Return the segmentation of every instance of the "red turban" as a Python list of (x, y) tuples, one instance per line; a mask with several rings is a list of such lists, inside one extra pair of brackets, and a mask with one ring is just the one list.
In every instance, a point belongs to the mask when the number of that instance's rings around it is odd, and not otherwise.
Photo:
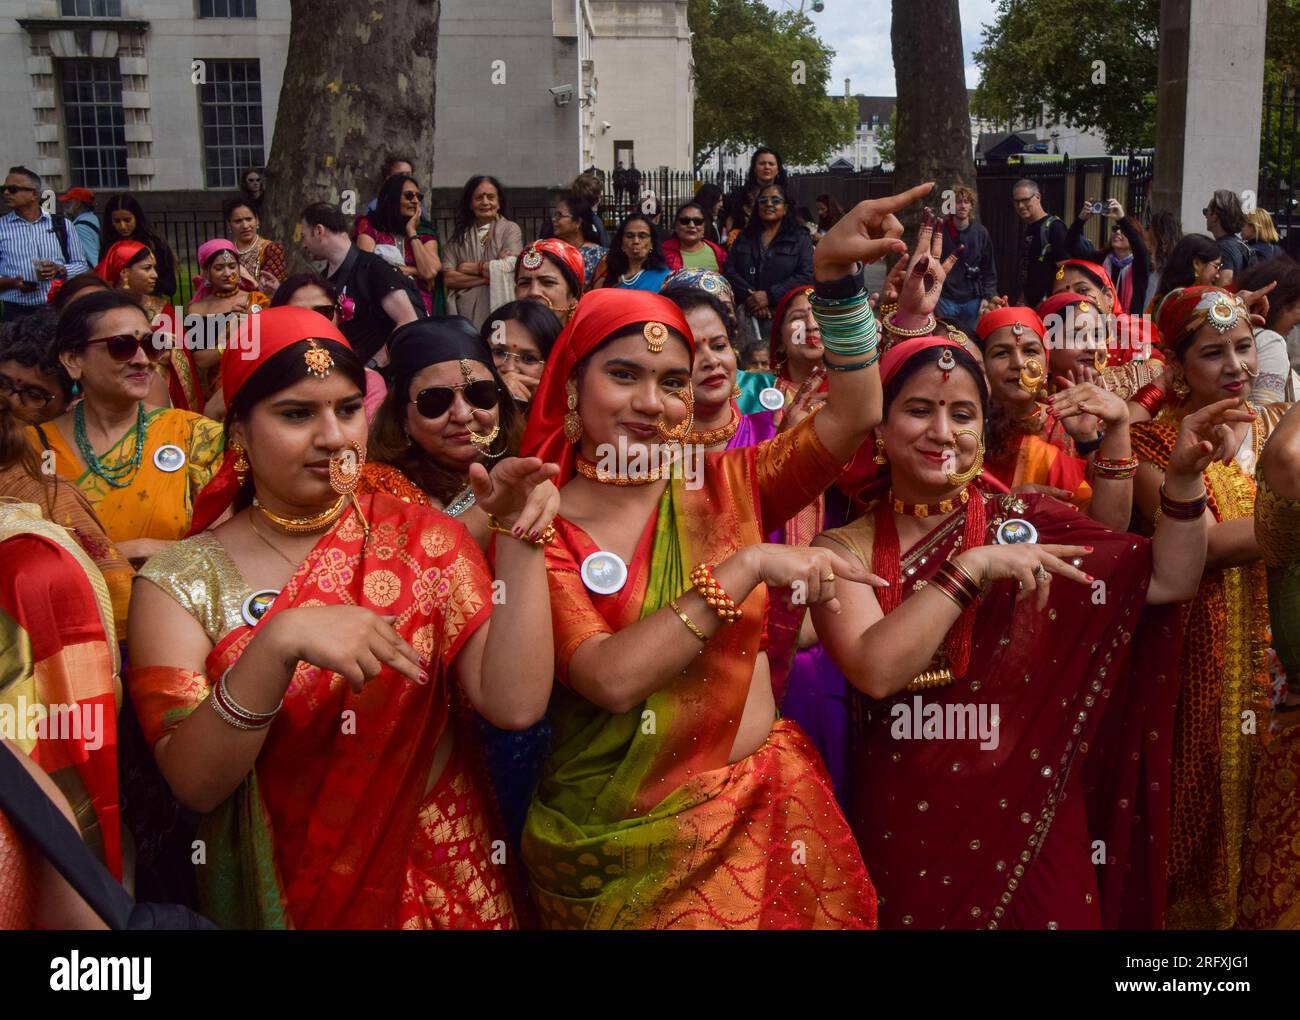
[[(351, 349), (348, 341), (329, 320), (311, 309), (283, 306), (245, 317), (221, 358), (221, 386), (227, 407), (233, 405), (236, 396), (258, 369), (279, 352), (305, 339), (329, 340)], [(189, 535), (197, 534), (212, 525), (233, 502), (240, 488), (233, 467), (236, 458), (226, 455), (221, 468), (200, 493), (194, 507)]]
[(1019, 323), (1031, 332), (1041, 341), (1046, 336), (1046, 329), (1040, 317), (1032, 309), (1022, 306), (1009, 306), (990, 310), (980, 317), (977, 326), (977, 337), (982, 345), (995, 330)]
[(580, 251), (572, 245), (556, 238), (548, 238), (535, 241), (523, 249), (518, 266), (524, 266), (529, 253), (535, 253), (548, 255), (571, 271), (576, 279), (578, 286), (578, 291), (575, 297), (580, 297), (583, 291), (585, 278), (585, 265)]
[(881, 385), (885, 386), (892, 380), (908, 361), (926, 350), (939, 347), (950, 347), (957, 351), (966, 352), (965, 345), (946, 336), (925, 336), (905, 340), (895, 343), (882, 357), (880, 363)]
[(694, 338), (682, 312), (672, 301), (654, 293), (623, 289), (603, 288), (591, 292), (580, 300), (573, 315), (555, 343), (530, 407), (520, 455), (537, 457), (562, 468), (556, 484), (562, 484), (574, 475), (575, 451), (563, 435), (563, 420), (568, 411), (566, 385), (580, 361), (611, 336), (632, 326), (648, 322), (661, 322), (686, 338), (692, 361), (694, 356)]
[(104, 255), (94, 272), (112, 287), (117, 289), (122, 271), (143, 251), (148, 250), (147, 246), (135, 240), (122, 240), (113, 244)]

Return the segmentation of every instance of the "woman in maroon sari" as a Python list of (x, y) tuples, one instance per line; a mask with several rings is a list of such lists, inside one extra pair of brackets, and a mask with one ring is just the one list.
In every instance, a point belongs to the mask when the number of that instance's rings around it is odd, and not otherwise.
[[(1179, 468), (1166, 476), (1166, 514), (1153, 541), (1113, 532), (1051, 496), (991, 495), (969, 485), (980, 469), (988, 397), (980, 367), (961, 346), (946, 338), (924, 337), (898, 343), (882, 359), (885, 416), (877, 432), (889, 465), (878, 501), (860, 520), (821, 535), (813, 544), (848, 551), (890, 583), (889, 588), (846, 587), (840, 615), (812, 608), (819, 636), (860, 696), (855, 699), (850, 820), (881, 897), (881, 927), (1095, 928), (1107, 924), (1159, 925), (1167, 819), (1168, 787), (1176, 631), (1156, 634), (1161, 647), (1132, 651), (1142, 605), (1186, 600), (1194, 595), (1205, 555), (1205, 533), (1191, 514), (1206, 502), (1199, 472), (1221, 445), (1217, 423), (1246, 414), (1226, 402), (1187, 419), (1175, 458)], [(1091, 743), (1104, 764), (1123, 773), (1087, 777), (1100, 809), (1091, 813), (1082, 770)], [(1094, 872), (1096, 839), (1105, 840), (1108, 867)], [(1148, 893), (1141, 916), (1117, 905)], [(1129, 854), (1131, 832), (1140, 822), (1152, 828), (1135, 847)], [(1059, 411), (1063, 416), (1089, 412), (1086, 399)], [(1129, 672), (1130, 653), (1143, 669)]]

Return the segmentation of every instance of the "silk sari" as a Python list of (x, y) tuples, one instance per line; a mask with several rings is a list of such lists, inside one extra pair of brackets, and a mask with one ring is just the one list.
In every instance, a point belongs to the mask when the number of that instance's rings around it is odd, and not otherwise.
[(437, 747), (455, 718), (450, 668), (460, 649), (490, 613), (490, 582), (481, 553), (462, 527), (438, 513), (379, 494), (359, 497), (372, 531), (368, 543), (353, 514), (347, 513), (323, 536), (257, 624), (250, 627), (239, 615), (248, 587), (214, 535), (203, 533), (178, 544), (148, 563), (141, 573), (177, 599), (216, 639), (203, 674), (156, 666), (131, 669), (128, 686), (146, 737), (151, 745), (200, 706), (217, 678), (235, 663), (264, 621), (289, 608), (355, 604), (395, 618), (394, 627), (419, 653), (430, 683), (415, 683), (387, 667), (358, 694), (337, 674), (300, 662), (252, 773), (221, 807), (203, 818), (199, 833), (207, 847), (207, 860), (197, 868), (203, 912), (227, 928), (513, 928), (516, 918), (507, 886), (503, 844), (494, 841), (490, 808), (475, 766), (469, 736), (457, 732), (450, 758), (430, 788), (429, 778)]
[[(142, 538), (173, 540), (183, 537), (189, 529), (194, 499), (219, 468), (225, 440), (221, 424), (201, 415), (174, 409), (156, 409), (146, 412), (143, 450), (138, 470), (126, 488), (114, 488), (83, 465), (61, 430), (51, 424), (30, 428), (29, 437), (38, 454), (46, 447), (54, 452), (56, 472), (74, 483), (98, 515), (111, 541), (122, 542)], [(130, 462), (135, 452), (135, 429), (130, 428), (114, 447), (98, 457), (106, 467)], [(158, 455), (163, 446), (175, 447), (185, 455), (173, 470), (164, 471), (158, 462), (172, 468), (174, 462)]]
[(164, 358), (158, 362), (157, 371), (165, 374), (172, 408), (202, 414), (209, 393), (205, 390), (201, 372), (192, 352), (183, 342), (184, 331), (173, 306), (166, 298), (149, 295), (141, 299), (141, 303), (150, 319), (155, 334), (165, 334), (171, 338), (171, 345)]
[(735, 764), (727, 761), (740, 724), (761, 646), (766, 591), (760, 585), (743, 601), (744, 618), (719, 630), (683, 674), (628, 712), (611, 714), (566, 687), (569, 662), (580, 644), (597, 634), (611, 634), (656, 611), (688, 588), (687, 575), (696, 562), (716, 563), (792, 516), (836, 479), (840, 467), (818, 441), (810, 419), (767, 444), (707, 455), (701, 488), (687, 490), (680, 479), (671, 482), (639, 541), (624, 588), (610, 596), (587, 591), (578, 567), (597, 547), (580, 527), (557, 517), (558, 540), (547, 551), (559, 684), (549, 712), (555, 738), (525, 824), (522, 850), (542, 922), (548, 928), (869, 928), (875, 925), (875, 895), (824, 769), (798, 725), (781, 719), (760, 748)]
[[(43, 518), (37, 505), (0, 503), (0, 711), (17, 724), (17, 732), (4, 734), (57, 782), (73, 807), (82, 837), (118, 880), (122, 877), (121, 825), (118, 793), (117, 722), (121, 697), (120, 660), (109, 591), (93, 562), (67, 530)], [(44, 724), (35, 725), (35, 710), (44, 717)]]
[[(1172, 613), (1151, 612), (1152, 628), (1138, 631), (1151, 570), (1149, 541), (1109, 530), (1050, 496), (983, 496), (987, 538), (1001, 521), (1015, 516), (1033, 522), (1041, 542), (1091, 545), (1086, 567), (1103, 585), (1090, 588), (1057, 579), (1043, 613), (1010, 582), (999, 582), (982, 597), (974, 617), (968, 667), (952, 684), (875, 701), (853, 692), (851, 823), (881, 897), (881, 927), (917, 929), (1159, 927), (1167, 803), (1177, 637)], [(901, 598), (906, 599), (961, 547), (967, 510), (960, 510), (901, 556)], [(872, 512), (828, 534), (869, 569), (884, 569), (874, 561), (880, 525)], [(1094, 870), (1096, 839), (1106, 846), (1106, 865)]]
[(48, 481), (33, 477), (19, 464), (0, 470), (0, 501), (10, 500), (38, 505), (47, 519), (67, 529), (94, 562), (107, 585), (113, 609), (116, 640), (125, 641), (127, 616), (134, 570), (108, 537), (96, 513), (77, 487), (67, 480), (56, 475)]
[[(1173, 928), (1231, 928), (1236, 923), (1243, 871), (1243, 846), (1263, 743), (1259, 730), (1269, 715), (1268, 636), (1268, 591), (1262, 562), (1215, 571), (1207, 569), (1195, 599), (1182, 608), (1184, 640), (1179, 667), (1180, 687), (1174, 751), (1172, 827), (1169, 861), (1169, 925)], [(1210, 513), (1220, 522), (1253, 517), (1255, 505), (1254, 469), (1267, 436), (1285, 410), (1285, 405), (1262, 406), (1252, 428), (1248, 474), (1238, 462), (1211, 464), (1204, 474)], [(1167, 408), (1157, 419), (1132, 425), (1134, 455), (1164, 471), (1177, 435), (1179, 412)], [(1261, 722), (1246, 726), (1247, 717)]]
[(1086, 509), (1091, 500), (1092, 490), (1086, 478), (1086, 460), (1069, 454), (1059, 445), (1039, 435), (1022, 434), (1011, 440), (1004, 455), (985, 461), (985, 471), (1011, 490), (1030, 484), (1051, 486), (1074, 493), (1071, 502), (1080, 509)]
[(1255, 510), (1256, 532), (1267, 573), (1272, 642), (1275, 653), (1274, 707), (1268, 727), (1262, 727), (1266, 742), (1255, 783), (1251, 821), (1245, 835), (1244, 868), (1237, 926), (1244, 929), (1300, 929), (1300, 806), (1295, 795), (1300, 774), (1300, 711), (1282, 702), (1287, 689), (1300, 689), (1300, 500), (1284, 499), (1273, 492), (1259, 475)]

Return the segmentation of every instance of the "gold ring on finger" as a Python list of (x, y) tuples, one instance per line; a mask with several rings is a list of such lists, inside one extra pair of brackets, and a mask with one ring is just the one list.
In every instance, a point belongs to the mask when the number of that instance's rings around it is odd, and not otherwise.
[(835, 580), (835, 576), (832, 572), (822, 578), (823, 582), (832, 582)]
[(1034, 578), (1040, 583), (1046, 583), (1049, 579), (1049, 574), (1042, 564), (1039, 564), (1034, 571)]

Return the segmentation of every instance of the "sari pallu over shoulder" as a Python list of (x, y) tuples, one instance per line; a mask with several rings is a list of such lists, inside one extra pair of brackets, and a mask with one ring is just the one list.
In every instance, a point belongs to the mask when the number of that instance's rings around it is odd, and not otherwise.
[[(426, 790), (436, 749), (450, 721), (449, 668), (466, 641), (489, 616), (490, 584), (481, 554), (462, 527), (439, 513), (382, 495), (360, 497), (372, 533), (367, 543), (353, 514), (345, 514), (315, 547), (257, 625), (290, 608), (356, 604), (395, 618), (394, 627), (419, 653), (430, 683), (415, 683), (387, 668), (358, 695), (337, 675), (300, 662), (252, 774), (222, 807), (205, 818), (200, 833), (207, 843), (206, 862), (198, 866), (203, 911), (226, 927), (369, 928), (420, 927), (514, 927), (514, 914), (502, 869), (490, 863), (486, 800), (473, 776), (467, 747), (458, 744), (438, 780)], [(209, 655), (204, 676), (154, 666), (132, 671), (130, 687), (146, 736), (152, 743), (202, 703), (216, 679), (238, 660), (257, 630), (243, 625), (221, 639)]]
[[(981, 600), (973, 631), (969, 669), (949, 686), (873, 701), (855, 692), (850, 819), (881, 899), (883, 928), (1095, 928), (1148, 909), (1131, 875), (1159, 884), (1163, 870), (1148, 863), (1162, 848), (1160, 796), (1167, 796), (1173, 670), (1159, 665), (1170, 653), (1168, 631), (1156, 630), (1148, 642), (1138, 631), (1151, 570), (1149, 541), (1112, 532), (1050, 496), (985, 497), (990, 529), (1006, 517), (1025, 517), (1038, 528), (1040, 542), (1091, 545), (1085, 567), (1102, 585), (1089, 587), (1057, 579), (1042, 613), (1009, 582), (997, 583)], [(904, 599), (958, 550), (963, 514), (957, 514), (904, 556)], [(827, 533), (870, 567), (874, 540), (874, 516)], [(1146, 706), (1148, 726), (1134, 742), (1117, 712), (1117, 699)], [(1092, 766), (1098, 742), (1133, 750), (1132, 754), (1094, 762), (1108, 773), (1081, 781), (1085, 764)], [(1105, 840), (1110, 857), (1107, 866), (1093, 871), (1094, 840)]]
[[(1243, 846), (1263, 743), (1260, 727), (1243, 727), (1244, 712), (1259, 720), (1267, 719), (1270, 681), (1267, 669), (1268, 621), (1267, 580), (1262, 562), (1205, 573), (1195, 599), (1181, 608), (1184, 639), (1178, 669), (1180, 685), (1174, 747), (1172, 823), (1169, 859), (1169, 927), (1174, 928), (1231, 928), (1235, 923), (1242, 884)], [(1211, 513), (1218, 522), (1254, 517), (1255, 482), (1235, 463), (1212, 463), (1204, 475)], [(1134, 424), (1132, 432), (1134, 455), (1164, 471), (1177, 434), (1177, 419), (1167, 411), (1155, 420)], [(1253, 428), (1255, 460), (1286, 405), (1261, 406)]]
[(552, 928), (753, 928), (874, 927), (875, 895), (816, 753), (795, 725), (778, 721), (764, 746), (733, 765), (728, 760), (742, 718), (760, 646), (765, 595), (761, 585), (743, 601), (743, 619), (720, 629), (683, 674), (628, 713), (607, 713), (564, 686), (572, 653), (594, 634), (613, 633), (653, 613), (688, 588), (687, 573), (697, 562), (717, 563), (744, 545), (763, 541), (764, 520), (784, 521), (833, 480), (839, 468), (817, 440), (810, 421), (766, 445), (707, 455), (702, 488), (688, 489), (679, 478), (671, 483), (637, 547), (625, 586), (613, 596), (592, 596), (580, 580), (579, 564), (596, 546), (578, 527), (558, 518), (559, 541), (547, 553), (555, 631), (558, 687), (551, 706), (554, 742), (525, 824), (522, 850), (543, 924)]

